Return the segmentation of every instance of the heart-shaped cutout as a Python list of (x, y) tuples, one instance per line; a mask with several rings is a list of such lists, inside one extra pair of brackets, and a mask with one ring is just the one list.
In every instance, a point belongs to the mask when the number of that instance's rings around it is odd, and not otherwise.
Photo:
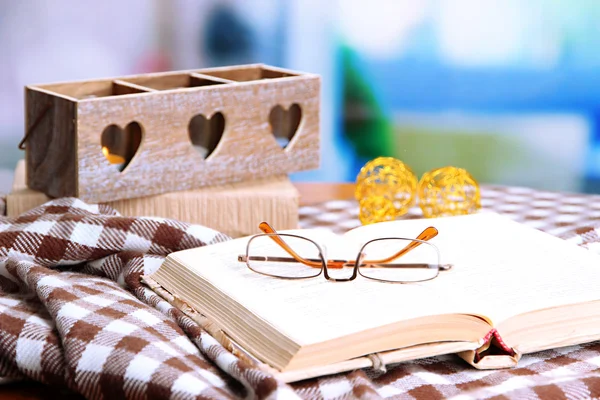
[(133, 121), (126, 126), (124, 131), (120, 126), (113, 124), (106, 127), (102, 132), (101, 139), (102, 152), (111, 165), (115, 166), (120, 172), (124, 171), (130, 163), (139, 149), (142, 139), (142, 126), (137, 122)]
[(301, 107), (294, 102), (287, 111), (280, 105), (273, 107), (270, 113), (269, 120), (273, 134), (278, 144), (285, 149), (289, 144), (293, 138), (300, 124), (302, 117)]
[(201, 155), (205, 159), (211, 155), (217, 146), (221, 139), (225, 128), (225, 118), (221, 112), (217, 112), (208, 119), (202, 114), (198, 114), (191, 119), (188, 127), (189, 137), (194, 147)]

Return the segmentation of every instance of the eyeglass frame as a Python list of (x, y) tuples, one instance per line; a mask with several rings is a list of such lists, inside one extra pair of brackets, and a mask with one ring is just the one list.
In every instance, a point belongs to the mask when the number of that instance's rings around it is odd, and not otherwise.
[[(319, 276), (323, 273), (327, 281), (338, 282), (347, 282), (356, 279), (359, 274), (365, 278), (380, 282), (404, 284), (423, 282), (435, 279), (439, 276), (440, 271), (447, 271), (453, 268), (453, 264), (440, 264), (441, 255), (438, 247), (431, 243), (425, 240), (399, 237), (392, 237), (376, 238), (368, 241), (362, 245), (353, 266), (350, 260), (326, 260), (323, 254), (323, 250), (318, 243), (311, 239), (300, 235), (280, 233), (268, 233), (258, 234), (251, 237), (246, 245), (246, 255), (238, 255), (238, 262), (245, 262), (247, 267), (254, 272), (263, 275), (279, 279), (294, 280), (315, 278)], [(438, 262), (435, 266), (437, 273), (430, 278), (412, 281), (403, 281), (389, 280), (371, 277), (364, 275), (360, 272), (361, 258), (364, 254), (365, 247), (371, 243), (383, 240), (405, 240), (411, 242), (418, 242), (417, 246), (423, 244), (429, 245), (436, 251)], [(313, 262), (320, 262), (321, 266), (318, 274), (310, 276), (293, 277), (274, 275), (255, 270), (250, 265), (250, 261), (275, 261), (284, 262), (294, 260), (301, 263), (297, 258), (290, 254), (293, 257), (253, 256), (249, 256), (250, 245), (253, 240), (260, 237), (276, 237), (283, 241), (280, 236), (297, 238), (309, 241), (316, 246), (319, 252), (319, 260), (299, 258)], [(342, 267), (352, 267), (353, 271), (351, 276), (347, 278), (335, 278), (330, 276), (328, 271), (330, 263), (341, 263)], [(422, 267), (408, 266), (413, 264), (396, 264), (401, 268), (431, 268), (429, 264), (418, 264)], [(289, 254), (288, 250), (275, 240), (275, 242)], [(393, 260), (400, 258), (403, 254), (391, 259)]]

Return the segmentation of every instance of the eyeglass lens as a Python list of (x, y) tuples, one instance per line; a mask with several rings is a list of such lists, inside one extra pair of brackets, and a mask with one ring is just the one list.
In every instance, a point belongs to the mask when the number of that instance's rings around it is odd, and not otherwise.
[[(365, 277), (382, 281), (399, 282), (417, 282), (435, 278), (439, 272), (439, 253), (436, 247), (426, 242), (404, 239), (389, 238), (391, 239), (379, 239), (369, 242), (363, 247), (360, 258), (359, 273)], [(396, 257), (399, 252), (410, 245), (411, 250), (403, 253), (402, 257)]]
[[(249, 268), (256, 272), (267, 275), (284, 278), (306, 278), (318, 276), (322, 271), (323, 262), (319, 247), (314, 243), (307, 239), (290, 235), (281, 234), (276, 237), (272, 235), (261, 235), (253, 237), (249, 243), (247, 253), (248, 259), (247, 263)], [(272, 239), (279, 238), (292, 251), (292, 255)]]

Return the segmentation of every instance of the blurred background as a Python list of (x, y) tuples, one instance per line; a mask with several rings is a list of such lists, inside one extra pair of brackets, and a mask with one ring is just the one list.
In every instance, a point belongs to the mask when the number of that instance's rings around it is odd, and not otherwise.
[(377, 0), (102, 0), (0, 0), (0, 193), (9, 189), (15, 164), (24, 154), (16, 148), (23, 134), (23, 87), (28, 84), (259, 62), (322, 75), (322, 161), (320, 169), (292, 175), (295, 181), (353, 181), (363, 163), (378, 156), (394, 156), (408, 163), (419, 176), (428, 170), (449, 164), (465, 168), (481, 183), (528, 186), (542, 189), (600, 193), (600, 3), (596, 0)]

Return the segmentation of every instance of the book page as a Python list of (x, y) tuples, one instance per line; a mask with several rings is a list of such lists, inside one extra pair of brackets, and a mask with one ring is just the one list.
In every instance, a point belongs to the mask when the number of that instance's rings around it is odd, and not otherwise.
[(537, 310), (582, 302), (600, 300), (600, 295), (597, 286), (600, 281), (600, 256), (563, 240), (492, 213), (480, 213), (473, 215), (420, 220), (395, 221), (359, 227), (345, 235), (353, 240), (365, 242), (375, 237), (390, 236), (415, 237), (427, 226), (435, 226), (439, 231), (439, 235), (431, 240), (440, 250), (442, 263), (453, 263), (455, 268), (442, 274), (427, 286), (433, 292), (451, 292), (460, 304), (470, 304), (470, 311), (489, 316), (496, 325), (513, 316)]
[[(238, 254), (245, 254), (247, 237), (228, 242), (175, 253), (170, 256), (176, 263), (189, 266), (185, 273), (195, 274), (205, 279), (242, 305), (268, 322), (300, 345), (318, 343), (372, 328), (420, 317), (467, 313), (471, 307), (470, 303), (458, 302), (452, 287), (441, 291), (427, 282), (406, 285), (382, 283), (359, 276), (353, 282), (328, 282), (322, 274), (313, 278), (297, 280), (285, 280), (262, 275), (252, 271), (242, 262), (237, 261)], [(181, 293), (182, 296), (193, 295), (193, 287), (189, 293)], [(305, 231), (306, 236), (315, 236)]]

